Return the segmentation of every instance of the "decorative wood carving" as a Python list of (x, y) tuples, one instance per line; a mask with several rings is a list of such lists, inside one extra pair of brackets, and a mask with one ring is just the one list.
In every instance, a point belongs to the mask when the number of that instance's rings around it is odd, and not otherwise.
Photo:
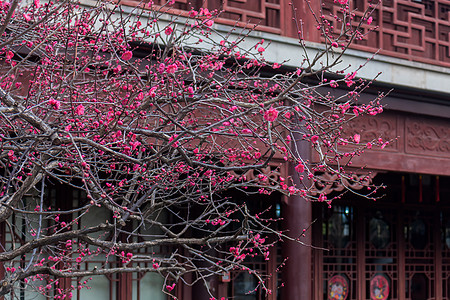
[[(372, 33), (356, 43), (353, 47), (366, 51), (374, 52), (381, 49), (380, 53), (383, 54), (420, 62), (450, 66), (450, 2), (446, 0), (383, 0), (372, 16), (374, 20), (370, 26), (363, 20), (363, 33), (367, 33), (369, 29), (377, 26), (376, 32)], [(353, 25), (358, 25), (364, 12), (371, 4), (376, 5), (379, 0), (349, 0), (352, 6), (357, 7), (356, 16), (353, 21)], [(341, 28), (329, 14), (339, 14), (339, 6), (332, 0), (326, 0), (325, 10), (324, 14), (337, 30)]]
[(372, 183), (372, 179), (376, 176), (377, 172), (368, 172), (364, 174), (358, 174), (354, 173), (352, 174), (348, 174), (348, 178), (343, 177), (336, 174), (332, 174), (328, 172), (318, 176), (320, 178), (315, 182), (313, 190), (310, 192), (314, 195), (321, 194), (328, 194), (334, 191), (340, 192), (347, 188), (355, 190), (360, 190), (368, 186)]
[(281, 175), (280, 167), (279, 165), (275, 166), (270, 166), (270, 165), (265, 168), (263, 168), (259, 170), (249, 170), (242, 174), (241, 173), (231, 172), (229, 172), (239, 180), (250, 181), (254, 181), (256, 180), (265, 185), (270, 185), (274, 183), (278, 183), (279, 182), (279, 178)]
[(450, 119), (439, 118), (435, 117), (420, 117), (412, 114), (407, 115), (388, 111), (375, 117), (373, 123), (363, 119), (356, 122), (351, 122), (344, 130), (343, 137), (347, 138), (357, 133), (361, 135), (361, 139), (364, 143), (369, 138), (374, 138), (374, 134), (383, 133), (383, 140), (399, 138), (380, 151), (379, 146), (364, 150), (364, 155), (358, 156), (352, 158), (352, 167), (362, 167), (374, 170), (389, 170), (393, 171), (441, 175), (444, 176), (450, 176)]
[(450, 128), (447, 123), (434, 121), (430, 119), (414, 119), (406, 118), (406, 141), (405, 150), (407, 153), (446, 157), (450, 158)]
[[(343, 133), (343, 137), (349, 137), (355, 134), (360, 134), (361, 138), (361, 143), (363, 144), (373, 140), (377, 140), (377, 139), (382, 137), (383, 141), (388, 141), (396, 139), (399, 135), (397, 132), (397, 117), (392, 115), (387, 116), (383, 114), (372, 117), (363, 117), (353, 120), (346, 125)], [(394, 142), (387, 145), (385, 149), (397, 150), (398, 144)]]
[[(282, 18), (282, 7), (281, 0), (176, 0), (174, 5), (170, 6), (176, 9), (186, 11), (190, 10), (192, 7), (196, 9), (203, 8), (208, 8), (210, 11), (217, 10), (221, 12), (220, 17), (215, 21), (217, 22), (231, 25), (246, 26), (253, 27), (258, 24), (258, 30), (263, 31), (280, 34), (282, 33), (282, 26), (284, 23), (284, 18)], [(153, 4), (160, 6), (167, 2), (166, 0), (154, 0)], [(143, 2), (150, 2), (147, 0)]]

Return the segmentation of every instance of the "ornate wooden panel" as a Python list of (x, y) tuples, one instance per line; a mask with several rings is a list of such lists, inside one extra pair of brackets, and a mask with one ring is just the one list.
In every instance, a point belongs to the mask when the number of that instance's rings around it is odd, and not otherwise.
[(283, 19), (281, 16), (281, 11), (282, 7), (281, 0), (208, 0), (207, 5), (209, 9), (217, 9), (223, 11), (219, 20), (221, 22), (232, 24), (239, 20), (240, 25), (249, 24), (253, 24), (258, 25), (258, 30), (268, 31), (281, 34), (282, 24)]
[[(378, 292), (392, 300), (401, 299), (442, 299), (435, 296), (438, 291), (436, 278), (440, 270), (436, 268), (435, 262), (437, 251), (435, 244), (435, 236), (436, 221), (432, 212), (413, 210), (404, 210), (400, 216), (400, 210), (389, 208), (378, 208), (373, 204), (371, 208), (358, 209), (358, 213), (364, 213), (364, 224), (354, 223), (350, 225), (365, 228), (364, 241), (356, 240), (337, 247), (335, 241), (342, 240), (346, 241), (345, 236), (337, 234), (346, 230), (342, 225), (336, 226), (337, 222), (333, 218), (325, 219), (323, 227), (329, 230), (325, 236), (323, 247), (329, 250), (323, 253), (323, 280), (327, 281), (334, 275), (345, 275), (349, 280), (349, 294), (347, 299), (361, 299), (353, 286), (365, 285), (365, 292), (364, 299), (370, 299), (372, 291), (371, 284), (374, 278), (381, 276), (385, 278), (388, 285)], [(445, 252), (445, 262), (442, 266), (446, 285), (449, 279), (448, 253)], [(343, 218), (343, 209), (350, 212), (355, 208), (336, 206), (333, 215)], [(356, 267), (359, 264), (363, 265), (362, 273), (358, 273)], [(448, 293), (449, 289), (444, 286), (444, 293)], [(404, 246), (400, 244), (401, 239), (405, 241)], [(364, 252), (357, 251), (361, 246)], [(363, 254), (358, 256), (357, 252)], [(400, 288), (401, 283), (404, 287)]]
[(406, 118), (406, 141), (405, 150), (407, 153), (418, 154), (424, 154), (434, 156), (450, 158), (450, 128), (447, 122), (435, 120), (433, 125), (429, 119), (415, 118)]
[[(383, 114), (382, 117), (378, 116), (366, 116), (359, 118), (357, 118), (348, 123), (344, 129), (343, 136), (353, 136), (360, 133), (361, 143), (362, 144), (375, 140), (381, 137), (385, 141), (392, 141), (396, 139), (401, 134), (397, 125), (398, 119), (397, 115), (391, 115)], [(390, 143), (385, 146), (385, 151), (398, 151), (398, 143)]]
[(220, 17), (214, 21), (230, 25), (237, 25), (241, 27), (247, 27), (251, 28), (257, 25), (258, 30), (274, 33), (281, 34), (284, 24), (285, 19), (282, 15), (285, 4), (283, 0), (175, 0), (174, 4), (168, 5), (166, 0), (155, 0), (153, 1), (147, 0), (143, 2), (151, 2), (157, 6), (167, 8), (172, 8), (179, 11), (170, 11), (168, 12), (180, 13), (192, 9), (207, 8), (211, 11), (216, 10), (220, 12)]
[(400, 172), (406, 172), (450, 176), (450, 120), (448, 119), (433, 117), (421, 117), (410, 114), (403, 114), (387, 111), (382, 114), (374, 117), (363, 117), (349, 123), (344, 129), (343, 136), (350, 137), (356, 134), (361, 134), (361, 144), (363, 145), (368, 141), (381, 137), (385, 141), (389, 142), (385, 148), (375, 147), (371, 149), (366, 149), (364, 155), (352, 158), (352, 167), (362, 167), (374, 170), (388, 170)]
[(168, 0), (146, 0), (142, 2), (147, 4), (145, 5), (154, 5), (157, 7), (163, 7), (169, 9), (175, 9), (179, 10), (188, 11), (192, 8), (194, 8), (198, 9), (202, 5), (202, 1), (192, 0), (177, 0), (172, 3)]
[[(374, 52), (381, 48), (380, 53), (410, 60), (441, 65), (450, 66), (450, 2), (446, 0), (383, 0), (377, 7), (373, 15), (373, 21), (370, 25), (363, 21), (363, 33), (367, 33), (370, 28), (376, 27), (375, 32), (357, 41), (353, 47), (361, 50)], [(356, 16), (352, 21), (352, 25), (357, 25), (361, 20), (364, 11), (372, 4), (376, 5), (379, 0), (349, 0), (350, 6), (357, 8), (355, 12)], [(336, 21), (331, 15), (339, 15), (339, 7), (331, 0), (325, 0), (326, 4), (324, 14), (337, 30), (342, 26), (337, 26)]]
[[(352, 47), (364, 51), (375, 52), (381, 49), (379, 53), (400, 58), (427, 63), (450, 66), (450, 4), (448, 0), (386, 0), (377, 4), (380, 0), (349, 0), (350, 5), (356, 14), (351, 23), (355, 26), (362, 22), (362, 28), (363, 38), (354, 42)], [(297, 30), (292, 20), (292, 7), (288, 4), (292, 1), (297, 9), (296, 13), (298, 18), (303, 20), (304, 36), (308, 40), (319, 42), (319, 36), (316, 28), (317, 24), (304, 0), (284, 1), (280, 0), (144, 0), (124, 0), (120, 2), (129, 5), (144, 4), (158, 9), (162, 7), (164, 11), (177, 15), (186, 15), (191, 8), (207, 8), (211, 11), (216, 10), (222, 12), (216, 22), (225, 24), (251, 28), (257, 25), (257, 30), (293, 37), (297, 36)], [(341, 27), (334, 16), (340, 16), (340, 5), (335, 0), (324, 0), (323, 15), (334, 27), (336, 37), (340, 32)], [(366, 20), (361, 20), (364, 11), (372, 5), (376, 7), (372, 15), (373, 21), (369, 25)], [(314, 10), (319, 10), (318, 1), (311, 1)], [(376, 30), (366, 35), (372, 29)]]

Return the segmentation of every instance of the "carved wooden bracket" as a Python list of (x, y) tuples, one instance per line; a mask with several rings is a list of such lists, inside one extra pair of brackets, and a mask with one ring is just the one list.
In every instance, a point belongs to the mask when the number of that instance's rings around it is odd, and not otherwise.
[(256, 181), (263, 185), (269, 185), (272, 183), (278, 183), (281, 175), (280, 166), (272, 166), (270, 165), (264, 168), (256, 170), (255, 169), (249, 170), (242, 174), (238, 174), (234, 172), (229, 172), (238, 179), (245, 181)]
[(347, 189), (360, 190), (372, 184), (372, 180), (377, 174), (377, 172), (370, 172), (355, 174), (349, 174), (345, 177), (341, 176), (337, 174), (332, 174), (327, 172), (320, 175), (316, 176), (317, 180), (315, 183), (311, 192), (312, 195), (323, 194), (328, 194), (334, 191), (339, 192)]

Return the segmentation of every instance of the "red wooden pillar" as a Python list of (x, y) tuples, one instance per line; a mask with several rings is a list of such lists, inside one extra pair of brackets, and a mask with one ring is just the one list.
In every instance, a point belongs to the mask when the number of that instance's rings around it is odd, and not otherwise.
[(289, 230), (289, 236), (301, 236), (300, 240), (304, 245), (296, 242), (288, 241), (284, 243), (283, 250), (283, 256), (288, 258), (286, 266), (282, 271), (283, 281), (285, 285), (282, 291), (283, 299), (296, 300), (311, 300), (312, 273), (311, 264), (311, 255), (312, 250), (310, 246), (312, 233), (308, 231), (302, 237), (303, 230), (309, 227), (312, 221), (311, 214), (311, 203), (299, 196), (289, 197), (284, 208), (285, 229)]
[[(310, 201), (300, 196), (291, 196), (284, 201), (282, 211), (284, 223), (284, 228), (291, 237), (299, 237), (299, 241), (303, 242), (303, 245), (297, 242), (287, 241), (283, 244), (283, 257), (288, 258), (286, 265), (282, 271), (282, 278), (285, 286), (282, 290), (282, 299), (297, 300), (312, 300), (312, 248), (310, 247), (312, 238), (312, 230), (302, 231), (311, 227), (312, 219), (312, 206)], [(297, 146), (303, 159), (310, 159), (311, 146), (308, 142), (300, 141)], [(289, 171), (295, 183), (299, 186), (299, 175), (294, 169), (293, 165), (289, 167)]]
[(127, 300), (132, 299), (132, 273), (121, 273), (118, 275), (119, 281), (118, 279), (117, 292), (117, 299), (120, 300)]

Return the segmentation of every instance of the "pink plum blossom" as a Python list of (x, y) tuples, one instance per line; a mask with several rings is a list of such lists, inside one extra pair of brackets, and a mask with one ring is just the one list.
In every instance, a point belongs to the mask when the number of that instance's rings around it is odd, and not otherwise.
[(264, 119), (267, 121), (272, 122), (276, 120), (278, 115), (278, 111), (274, 108), (272, 106), (269, 110), (264, 113)]
[(83, 115), (85, 111), (85, 109), (83, 105), (81, 104), (80, 104), (76, 107), (75, 114), (78, 115)]
[(303, 163), (300, 162), (296, 167), (295, 165), (295, 170), (300, 173), (303, 173), (305, 170)]
[(167, 73), (171, 74), (175, 73), (178, 69), (178, 66), (174, 63), (170, 65), (168, 65), (166, 69)]
[(61, 104), (60, 101), (57, 100), (52, 98), (52, 99), (49, 100), (49, 103), (52, 107), (53, 105), (53, 108), (57, 110), (59, 109)]
[(123, 53), (121, 57), (123, 59), (121, 60), (127, 61), (131, 59), (133, 55), (131, 51), (127, 51)]
[(167, 26), (164, 32), (165, 32), (166, 35), (171, 35), (173, 31), (173, 29), (169, 26)]

